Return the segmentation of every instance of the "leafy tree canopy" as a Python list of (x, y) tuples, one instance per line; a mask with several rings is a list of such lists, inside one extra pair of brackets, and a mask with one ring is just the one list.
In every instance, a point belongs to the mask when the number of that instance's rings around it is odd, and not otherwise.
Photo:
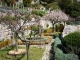
[(61, 0), (59, 3), (59, 5), (61, 8), (63, 10), (72, 17), (76, 17), (80, 16), (80, 4), (75, 0)]
[(31, 5), (32, 0), (23, 0), (24, 7), (25, 5), (26, 7)]

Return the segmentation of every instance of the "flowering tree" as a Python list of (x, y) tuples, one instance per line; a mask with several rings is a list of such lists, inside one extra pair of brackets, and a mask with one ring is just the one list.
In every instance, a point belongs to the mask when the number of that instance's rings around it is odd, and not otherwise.
[[(25, 15), (21, 15), (18, 13), (14, 13), (14, 16), (11, 15), (13, 14), (9, 12), (4, 16), (3, 17), (3, 13), (0, 18), (0, 22), (3, 23), (9, 27), (7, 28), (12, 30), (10, 31), (14, 33), (15, 40), (16, 50), (17, 53), (18, 49), (17, 39), (19, 39), (23, 41), (25, 41), (26, 45), (26, 49), (27, 59), (28, 60), (29, 56), (29, 50), (30, 42), (26, 42), (27, 38), (26, 40), (24, 36), (25, 27), (28, 25), (26, 25), (30, 20), (31, 22), (31, 20), (30, 16)], [(20, 37), (20, 35), (21, 35), (21, 36)]]
[(60, 10), (56, 10), (48, 12), (44, 17), (43, 15), (43, 19), (48, 20), (50, 20), (52, 24), (53, 28), (52, 32), (53, 31), (54, 33), (54, 24), (58, 22), (66, 22), (68, 20), (68, 16), (66, 14)]
[[(17, 38), (18, 40), (18, 38), (26, 43), (27, 59), (28, 60), (29, 58), (29, 53), (30, 41), (28, 40), (27, 42), (27, 38), (24, 37), (24, 32), (27, 25), (28, 23), (31, 28), (31, 32), (32, 34), (32, 30), (34, 23), (35, 25), (39, 25), (39, 23), (41, 22), (38, 22), (39, 20), (37, 17), (35, 21), (33, 21), (31, 20), (31, 16), (23, 15), (18, 14), (20, 13), (14, 13), (14, 15), (10, 12), (9, 12), (4, 16), (2, 13), (0, 17), (0, 22), (3, 23), (9, 27), (7, 28), (12, 30), (10, 31), (13, 32), (15, 37), (15, 42), (16, 40), (15, 44), (16, 42), (16, 51), (18, 51)], [(40, 28), (37, 29), (40, 31)], [(31, 40), (31, 35), (30, 38)], [(32, 23), (31, 24), (31, 22), (32, 22)], [(36, 22), (37, 22), (37, 23), (36, 24)], [(39, 27), (40, 27), (41, 26), (39, 26)], [(21, 36), (20, 37), (20, 35), (21, 35)]]
[[(27, 16), (22, 16), (21, 18), (21, 15), (17, 13), (14, 13), (13, 17), (11, 14), (13, 13), (8, 12), (4, 17), (2, 13), (2, 16), (0, 17), (0, 19), (1, 17), (0, 22), (3, 23), (8, 26), (8, 29), (11, 29), (11, 32), (14, 33), (15, 38), (16, 42), (16, 51), (18, 51), (17, 42), (18, 37), (19, 38), (18, 34), (21, 32), (23, 36), (23, 30), (24, 32), (25, 25), (30, 19), (29, 20)], [(21, 20), (24, 20), (22, 24)], [(25, 18), (27, 19), (22, 19)]]

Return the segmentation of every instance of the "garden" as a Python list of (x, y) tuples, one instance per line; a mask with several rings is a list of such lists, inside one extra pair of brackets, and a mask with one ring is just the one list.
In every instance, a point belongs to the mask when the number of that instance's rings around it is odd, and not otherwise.
[(3, 0), (5, 1), (0, 1), (1, 4), (0, 9), (0, 60), (80, 60), (80, 24), (80, 5), (78, 1), (77, 3), (77, 0), (58, 0), (39, 0), (41, 1), (35, 0), (23, 0), (23, 2), (16, 0)]
[[(0, 50), (0, 60), (26, 60), (26, 54), (18, 55), (14, 56), (16, 55), (8, 55), (8, 53), (10, 50), (14, 50), (15, 48), (16, 47), (9, 46), (4, 49)], [(33, 46), (34, 47), (30, 47), (30, 58), (29, 56), (30, 60), (40, 60), (45, 49), (40, 48)], [(25, 49), (25, 46), (21, 47), (23, 46), (18, 46), (19, 49)]]

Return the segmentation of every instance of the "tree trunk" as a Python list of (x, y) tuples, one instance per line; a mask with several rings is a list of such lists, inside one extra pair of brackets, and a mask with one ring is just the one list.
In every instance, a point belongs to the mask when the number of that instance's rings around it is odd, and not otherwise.
[(16, 51), (18, 51), (18, 46), (17, 39), (18, 33), (16, 31), (15, 36), (16, 43), (15, 41), (16, 45), (15, 43), (16, 47)]
[(17, 38), (16, 41), (16, 51), (18, 51), (18, 47)]
[(30, 42), (26, 42), (26, 48), (27, 60), (29, 60), (29, 52)]
[(31, 41), (32, 30), (32, 25), (31, 28), (30, 39)]
[(54, 23), (52, 23), (53, 28), (52, 26), (52, 32), (54, 32)]
[(35, 32), (37, 31), (34, 31), (34, 38), (33, 38), (35, 41), (35, 37), (36, 33)]
[(11, 46), (14, 47), (15, 43), (14, 39), (15, 40), (14, 38), (14, 34), (12, 32), (11, 39)]

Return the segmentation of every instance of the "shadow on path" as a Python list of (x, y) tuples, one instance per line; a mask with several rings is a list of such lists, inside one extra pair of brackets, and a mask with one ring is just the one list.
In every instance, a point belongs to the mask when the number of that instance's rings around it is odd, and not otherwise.
[(50, 53), (50, 56), (49, 60), (54, 60), (54, 53), (55, 55), (54, 50), (54, 41), (51, 45), (51, 49), (49, 53)]

